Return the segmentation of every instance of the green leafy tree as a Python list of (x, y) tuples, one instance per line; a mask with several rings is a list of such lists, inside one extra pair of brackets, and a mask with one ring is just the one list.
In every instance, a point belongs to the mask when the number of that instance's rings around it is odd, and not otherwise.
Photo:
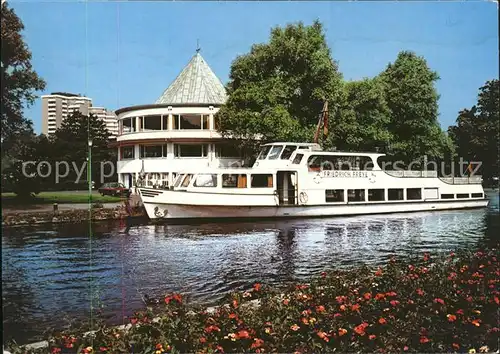
[(391, 148), (393, 154), (404, 161), (408, 162), (420, 159), (425, 155), (432, 159), (441, 158), (450, 153), (451, 143), (446, 134), (442, 131), (438, 122), (438, 102), (439, 96), (434, 85), (439, 78), (438, 74), (429, 68), (425, 59), (408, 50), (399, 53), (394, 63), (389, 64), (385, 71), (379, 75), (384, 85), (385, 95), (391, 116), (391, 121), (389, 125), (389, 130), (394, 138)]
[[(62, 121), (60, 128), (56, 130), (53, 140), (53, 151), (59, 152), (56, 158), (59, 161), (65, 161), (70, 164), (75, 163), (80, 169), (87, 160), (88, 154), (88, 141), (92, 138), (92, 180), (99, 184), (101, 172), (101, 162), (109, 161), (116, 164), (116, 154), (115, 149), (108, 146), (110, 134), (106, 127), (105, 122), (99, 119), (94, 115), (87, 116), (76, 110), (74, 113)], [(70, 183), (76, 181), (76, 173), (73, 168), (71, 172), (65, 180)], [(86, 174), (82, 178), (87, 180)]]
[(1, 125), (2, 157), (6, 154), (10, 154), (10, 148), (14, 145), (20, 135), (32, 132), (32, 122), (24, 117), (23, 112), (23, 108), (32, 104), (36, 97), (34, 92), (44, 89), (45, 83), (37, 74), (33, 69), (31, 63), (31, 54), (27, 46), (24, 41), (21, 33), (24, 28), (23, 24), (12, 8), (9, 8), (7, 2), (2, 2), (1, 9), (2, 20), (1, 26)]
[(341, 150), (350, 150), (373, 151), (376, 149), (384, 150), (391, 143), (392, 135), (388, 128), (390, 121), (390, 112), (386, 100), (383, 86), (379, 78), (348, 82), (344, 84), (341, 99), (341, 106), (337, 114), (332, 121), (330, 127), (330, 140), (332, 145)]
[(499, 113), (500, 101), (500, 89), (499, 80), (495, 79), (487, 82), (479, 90), (478, 100), (477, 104), (470, 109), (464, 109), (460, 111), (456, 121), (456, 125), (449, 127), (448, 132), (455, 145), (458, 156), (467, 161), (473, 161), (482, 162), (481, 172), (485, 180), (489, 180), (493, 177), (498, 177), (499, 173), (499, 162), (500, 140), (499, 133), (500, 117)]
[(253, 45), (250, 52), (235, 59), (231, 66), (229, 83), (227, 84), (228, 100), (216, 115), (218, 127), (223, 135), (241, 139), (252, 144), (260, 136), (261, 142), (282, 140), (293, 141), (311, 141), (325, 100), (330, 100), (330, 109), (334, 109), (340, 95), (341, 77), (336, 62), (332, 60), (321, 23), (317, 21), (308, 27), (302, 23), (290, 24), (283, 28), (279, 27), (272, 28), (269, 43)]

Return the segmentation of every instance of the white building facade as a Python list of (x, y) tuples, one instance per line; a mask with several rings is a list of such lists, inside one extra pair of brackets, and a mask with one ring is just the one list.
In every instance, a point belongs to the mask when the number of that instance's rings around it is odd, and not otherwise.
[(57, 129), (61, 127), (62, 122), (75, 111), (79, 111), (85, 115), (89, 115), (89, 109), (92, 105), (92, 100), (91, 98), (69, 93), (59, 92), (41, 96), (42, 102), (42, 133), (46, 135), (53, 135)]
[(118, 122), (117, 117), (115, 113), (103, 107), (89, 107), (89, 113), (95, 115), (99, 119), (103, 121), (106, 125), (106, 127), (110, 134), (110, 138), (115, 138), (118, 134)]
[(118, 121), (118, 135), (115, 144), (118, 148), (118, 161), (117, 165), (118, 181), (131, 189), (141, 174), (145, 177), (143, 183), (149, 187), (165, 188), (171, 185), (178, 172), (196, 165), (196, 168), (226, 166), (242, 164), (238, 151), (230, 141), (224, 139), (216, 129), (214, 116), (227, 98), (224, 86), (212, 71), (198, 51), (179, 75), (154, 104), (128, 107), (116, 110)]

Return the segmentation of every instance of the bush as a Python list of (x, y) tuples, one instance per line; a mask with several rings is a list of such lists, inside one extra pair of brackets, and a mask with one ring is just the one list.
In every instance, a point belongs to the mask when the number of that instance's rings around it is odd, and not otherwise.
[[(233, 293), (227, 300), (228, 304), (211, 311), (186, 305), (180, 294), (171, 294), (162, 299), (164, 307), (159, 317), (155, 319), (152, 310), (136, 313), (127, 329), (111, 328), (103, 326), (92, 335), (87, 337), (69, 332), (50, 337), (50, 349), (52, 353), (70, 352), (87, 353), (96, 352), (111, 353), (218, 352), (315, 352), (326, 351), (349, 352), (473, 352), (494, 351), (498, 349), (498, 329), (497, 315), (499, 300), (498, 284), (500, 275), (496, 253), (497, 249), (487, 253), (479, 252), (459, 257), (452, 254), (435, 261), (426, 253), (418, 262), (399, 261), (393, 258), (383, 267), (375, 269), (364, 267), (359, 269), (324, 273), (309, 284), (298, 284), (279, 290), (256, 283), (252, 291)], [(27, 351), (15, 350), (15, 354)]]

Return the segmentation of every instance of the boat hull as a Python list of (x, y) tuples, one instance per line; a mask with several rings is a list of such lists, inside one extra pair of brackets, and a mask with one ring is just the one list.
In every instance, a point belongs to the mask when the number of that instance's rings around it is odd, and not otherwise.
[(228, 219), (283, 218), (327, 217), (395, 213), (449, 210), (487, 207), (488, 199), (476, 199), (463, 201), (456, 200), (452, 201), (432, 201), (381, 203), (354, 203), (331, 205), (305, 205), (283, 206), (244, 206), (198, 205), (163, 203), (143, 201), (147, 213), (150, 219), (171, 220), (206, 219)]

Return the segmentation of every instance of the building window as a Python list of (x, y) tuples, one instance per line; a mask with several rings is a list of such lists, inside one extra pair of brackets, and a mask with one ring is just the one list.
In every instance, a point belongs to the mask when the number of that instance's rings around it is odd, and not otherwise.
[(140, 145), (140, 158), (155, 158), (164, 156), (163, 153), (163, 145)]
[(251, 187), (254, 188), (272, 188), (273, 186), (273, 175), (271, 174), (252, 174), (251, 177)]
[(129, 133), (134, 131), (133, 127), (134, 125), (135, 117), (133, 118), (126, 118), (122, 120), (122, 133)]
[(134, 151), (134, 146), (124, 146), (120, 148), (121, 154), (121, 159), (134, 159), (135, 156)]
[(351, 202), (360, 202), (365, 201), (365, 190), (363, 189), (349, 189), (348, 192), (348, 201)]
[(208, 153), (208, 146), (206, 145), (192, 144), (175, 144), (174, 147), (175, 157), (179, 158), (186, 157), (206, 157)]
[(422, 199), (421, 190), (421, 188), (408, 188), (407, 191), (407, 200), (418, 200)]
[(217, 185), (217, 175), (215, 174), (201, 174), (197, 176), (195, 181), (194, 184), (195, 187), (216, 187)]
[(388, 200), (403, 200), (404, 198), (404, 196), (403, 189), (388, 189)]
[(202, 115), (201, 122), (201, 129), (206, 130), (208, 130), (210, 128), (209, 123), (209, 115)]
[(383, 189), (369, 189), (368, 192), (368, 201), (384, 201), (385, 199), (385, 190)]
[(344, 202), (344, 190), (339, 189), (335, 189), (333, 190), (325, 190), (325, 198), (326, 202)]
[(233, 158), (240, 157), (240, 152), (238, 147), (237, 144), (231, 143), (223, 143), (215, 145), (215, 147), (216, 157), (221, 158)]
[(174, 116), (174, 129), (178, 130), (201, 129), (202, 127), (202, 115), (198, 114), (180, 114)]
[(163, 124), (163, 130), (168, 130), (168, 119), (169, 115), (167, 114), (162, 116)]
[(472, 198), (483, 198), (483, 193), (472, 193)]
[(457, 194), (456, 197), (458, 199), (460, 199), (469, 198), (469, 194)]
[(280, 159), (285, 160), (289, 159), (293, 153), (297, 148), (297, 146), (293, 145), (286, 145), (281, 155)]
[(247, 176), (244, 174), (223, 174), (222, 177), (222, 187), (225, 188), (246, 188), (247, 186)]
[(454, 199), (454, 194), (441, 194), (441, 199)]
[(143, 130), (161, 130), (162, 119), (161, 115), (152, 115), (150, 116), (146, 116), (142, 117), (143, 125), (142, 124)]

